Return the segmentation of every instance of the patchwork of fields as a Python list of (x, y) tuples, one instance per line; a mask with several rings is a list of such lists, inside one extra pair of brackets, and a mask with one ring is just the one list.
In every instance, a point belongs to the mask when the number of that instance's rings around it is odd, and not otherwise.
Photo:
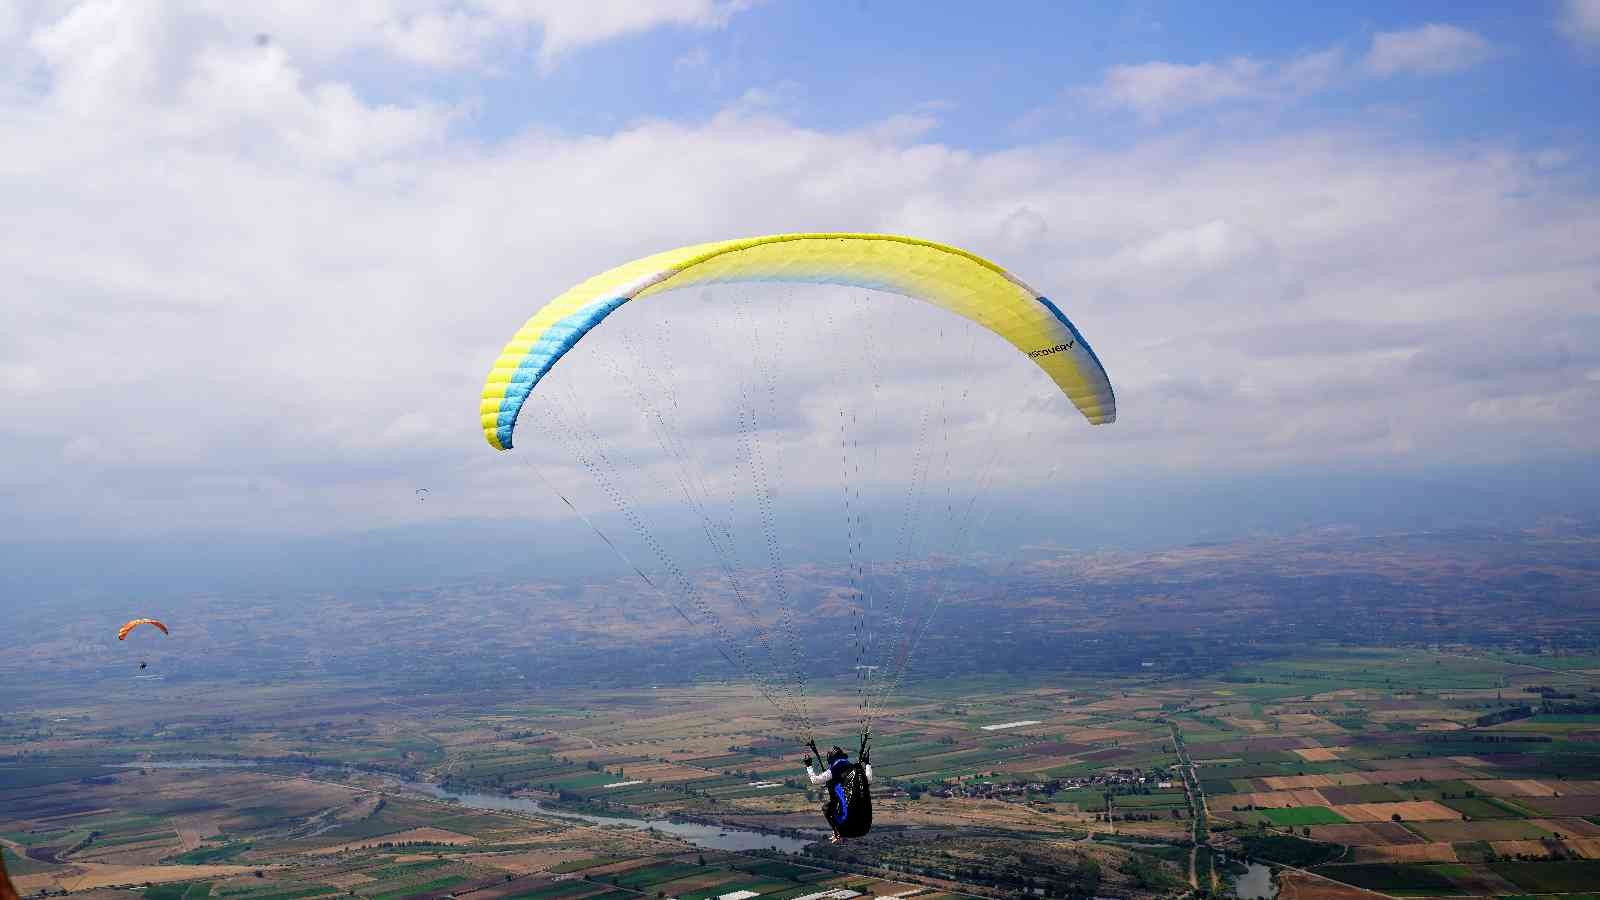
[[(33, 890), (153, 884), (151, 897), (268, 900), (353, 894), (375, 900), (412, 896), (710, 898), (740, 890), (783, 900), (834, 888), (878, 893), (992, 891), (1068, 880), (1116, 897), (1175, 896), (1193, 884), (1223, 892), (1241, 857), (1313, 870), (1282, 877), (1301, 898), (1332, 890), (1314, 876), (1396, 895), (1501, 896), (1582, 892), (1600, 884), (1600, 724), (1583, 707), (1600, 703), (1600, 658), (1587, 665), (1391, 650), (1327, 650), (1320, 655), (1253, 665), (1216, 677), (989, 678), (913, 684), (874, 723), (874, 837), (790, 859), (694, 849), (660, 834), (601, 824), (606, 816), (680, 815), (773, 833), (816, 835), (818, 799), (800, 773), (801, 750), (744, 686), (713, 684), (639, 692), (577, 691), (559, 695), (423, 695), (403, 703), (314, 683), (260, 690), (215, 685), (199, 704), (157, 685), (108, 686), (97, 704), (78, 697), (0, 721), (0, 847), (22, 884)], [(597, 817), (588, 825), (551, 817), (477, 812), (403, 790), (408, 779), (444, 790), (538, 799), (548, 812)], [(854, 746), (859, 719), (847, 684), (811, 697), (819, 741)], [(205, 757), (249, 762), (240, 767), (181, 771), (116, 763)]]
[[(1600, 743), (1586, 716), (1545, 712), (1594, 702), (1600, 666), (1543, 666), (1445, 654), (1374, 655), (1262, 665), (1254, 671), (1262, 680), (1239, 690), (1252, 700), (1208, 706), (1200, 715), (1179, 715), (1195, 724), (1188, 742), (1213, 819), (1214, 844), (1260, 858), (1313, 866), (1314, 873), (1357, 887), (1397, 895), (1500, 896), (1581, 892), (1600, 887)], [(1314, 896), (1320, 883), (1295, 876), (1299, 896)], [(1302, 686), (1306, 692), (1295, 697), (1265, 687), (1277, 682)], [(1301, 727), (1305, 722), (1340, 722), (1339, 733)], [(1217, 723), (1255, 721), (1235, 736)]]

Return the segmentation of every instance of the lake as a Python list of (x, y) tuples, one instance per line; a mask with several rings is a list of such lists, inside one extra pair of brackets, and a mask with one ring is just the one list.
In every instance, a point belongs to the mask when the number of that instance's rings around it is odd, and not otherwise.
[(1271, 878), (1271, 870), (1268, 866), (1248, 861), (1245, 865), (1248, 871), (1236, 878), (1233, 895), (1236, 900), (1274, 900), (1277, 895), (1277, 886)]

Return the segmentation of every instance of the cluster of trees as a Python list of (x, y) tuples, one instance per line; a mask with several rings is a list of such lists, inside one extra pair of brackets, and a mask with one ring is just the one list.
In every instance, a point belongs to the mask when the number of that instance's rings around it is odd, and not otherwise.
[(1141, 854), (1132, 854), (1118, 866), (1119, 872), (1130, 877), (1136, 887), (1148, 890), (1165, 890), (1177, 886), (1178, 882), (1153, 860)]
[[(1122, 812), (1116, 814), (1115, 818), (1119, 821), (1157, 821), (1163, 817), (1158, 813)], [(1176, 807), (1168, 810), (1171, 819), (1180, 820), (1186, 817), (1185, 811)], [(1107, 821), (1107, 814), (1096, 814), (1095, 819), (1102, 822)]]
[(1487, 727), (1513, 721), (1532, 717), (1535, 713), (1531, 706), (1520, 705), (1503, 709), (1477, 717), (1474, 723), (1479, 727)]
[(1600, 702), (1564, 702), (1560, 703), (1552, 702), (1548, 697), (1541, 705), (1541, 713), (1555, 715), (1588, 715), (1600, 713)]
[[(585, 762), (585, 768), (591, 771), (598, 772), (611, 772), (596, 762), (592, 760)], [(626, 779), (625, 769), (620, 767), (616, 770), (615, 774), (618, 779)], [(570, 760), (563, 758), (563, 761), (570, 764)]]
[(1536, 685), (1525, 688), (1528, 692), (1540, 694), (1546, 700), (1567, 700), (1576, 699), (1576, 693), (1561, 691), (1553, 687), (1544, 685)]

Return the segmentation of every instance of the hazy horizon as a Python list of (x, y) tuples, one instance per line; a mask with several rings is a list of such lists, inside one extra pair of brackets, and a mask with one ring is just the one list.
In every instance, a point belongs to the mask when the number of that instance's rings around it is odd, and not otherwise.
[[(1051, 508), (1048, 500), (998, 496), (983, 532), (966, 545), (973, 558), (1021, 559), (1029, 550), (1140, 552), (1203, 542), (1298, 536), (1318, 529), (1341, 528), (1372, 535), (1445, 528), (1519, 531), (1550, 519), (1600, 522), (1600, 474), (1582, 461), (1524, 467), (1480, 467), (1447, 472), (1414, 473), (1294, 472), (1187, 483), (1167, 477), (1078, 495), (1073, 509)], [(153, 592), (175, 594), (235, 589), (369, 588), (483, 577), (517, 580), (549, 576), (621, 578), (629, 571), (580, 520), (523, 521), (508, 518), (445, 520), (312, 536), (175, 533), (152, 538), (116, 537), (91, 542), (54, 539), (0, 542), (0, 584), (15, 603), (75, 596), (112, 598)], [(844, 559), (839, 498), (825, 495), (810, 503), (791, 501), (781, 520), (789, 559), (795, 563), (835, 563)], [(693, 532), (698, 524), (680, 510), (650, 509), (659, 530)], [(593, 521), (618, 541), (632, 541), (627, 525), (614, 512), (592, 510)], [(714, 564), (708, 547), (689, 541), (680, 561), (698, 568)], [(559, 502), (532, 477), (522, 488), (535, 500)], [(949, 555), (948, 543), (926, 549), (932, 555)], [(1237, 505), (1235, 514), (1219, 518), (1217, 509)], [(95, 561), (90, 570), (77, 566), (86, 558)], [(878, 560), (893, 550), (878, 547)]]

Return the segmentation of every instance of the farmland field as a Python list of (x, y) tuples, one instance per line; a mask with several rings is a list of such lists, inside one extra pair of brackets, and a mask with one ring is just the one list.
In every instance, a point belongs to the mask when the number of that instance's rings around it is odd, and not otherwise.
[(1348, 821), (1333, 810), (1324, 807), (1297, 807), (1265, 810), (1258, 814), (1272, 825), (1285, 826), (1320, 825), (1342, 823)]
[(1600, 862), (1566, 860), (1543, 862), (1499, 862), (1491, 865), (1492, 870), (1517, 886), (1531, 893), (1553, 893), (1591, 890), (1600, 885)]
[(1345, 883), (1374, 890), (1412, 895), (1447, 896), (1463, 894), (1454, 881), (1436, 865), (1414, 864), (1352, 864), (1324, 866), (1317, 872)]

